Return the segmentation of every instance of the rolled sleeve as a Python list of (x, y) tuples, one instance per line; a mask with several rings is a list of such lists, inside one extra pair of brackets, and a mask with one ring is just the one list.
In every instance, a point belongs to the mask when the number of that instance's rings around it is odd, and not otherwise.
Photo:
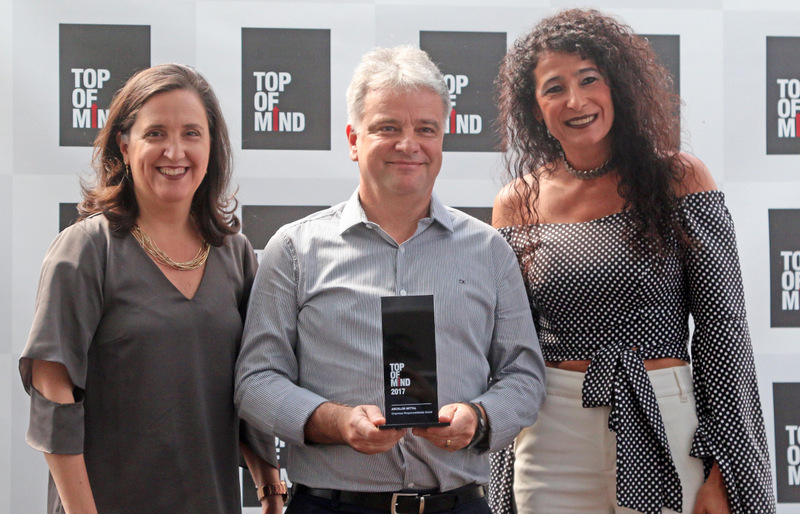
[(26, 434), (26, 442), (33, 448), (39, 451), (56, 454), (83, 454), (84, 432), (84, 406), (82, 401), (68, 404), (60, 404), (49, 400), (40, 394), (35, 388), (30, 387), (30, 421), (28, 430)]
[(494, 253), (497, 293), (494, 328), (489, 356), (492, 373), (489, 389), (473, 401), (482, 403), (490, 425), (489, 440), (489, 449), (493, 451), (507, 447), (522, 429), (534, 423), (545, 395), (545, 368), (520, 270), (511, 249), (499, 235), (499, 243)]
[(276, 436), (293, 445), (304, 445), (304, 427), (309, 417), (326, 399), (298, 385), (298, 360), (296, 355), (298, 306), (297, 295), (298, 269), (294, 251), (290, 241), (283, 231), (279, 231), (268, 243), (262, 254), (250, 298), (243, 335), (241, 351), (236, 364), (236, 378), (235, 401), (240, 417), (258, 431)]

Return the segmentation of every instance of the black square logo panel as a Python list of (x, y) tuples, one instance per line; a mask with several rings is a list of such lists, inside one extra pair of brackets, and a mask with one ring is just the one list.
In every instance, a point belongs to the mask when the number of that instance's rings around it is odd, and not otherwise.
[(800, 116), (800, 37), (767, 37), (766, 46), (767, 50), (766, 69), (767, 80), (766, 87), (766, 120), (767, 154), (800, 154), (800, 133), (798, 123)]
[(769, 209), (770, 270), (770, 295), (771, 327), (800, 327), (800, 209)]
[(326, 150), (330, 150), (331, 98), (330, 29), (292, 29), (242, 28), (242, 149)]
[(242, 210), (242, 230), (256, 250), (260, 250), (264, 248), (271, 237), (284, 225), (303, 218), (313, 213), (327, 208), (329, 206), (285, 206), (243, 205)]
[(775, 432), (777, 503), (800, 503), (800, 383), (773, 383), (773, 391)]
[(150, 67), (150, 26), (122, 25), (59, 24), (59, 54), (60, 146), (92, 146), (99, 129), (105, 125), (110, 104), (114, 94), (135, 72)]
[(454, 207), (457, 209), (490, 225), (492, 220), (492, 207)]
[(673, 79), (674, 93), (680, 96), (680, 82), (681, 78), (680, 69), (680, 35), (658, 35), (643, 35), (650, 43), (651, 47), (663, 66), (668, 70)]
[(507, 37), (505, 33), (475, 32), (454, 32), (420, 31), (420, 48), (428, 53), (433, 61), (438, 65), (443, 74), (450, 93), (453, 109), (445, 126), (444, 151), (486, 152), (496, 151), (499, 142), (493, 126), (498, 114), (493, 96), (495, 80), (499, 72), (499, 66), (506, 53), (506, 43)]
[(77, 208), (78, 203), (59, 203), (59, 232), (60, 232), (77, 221), (79, 214)]

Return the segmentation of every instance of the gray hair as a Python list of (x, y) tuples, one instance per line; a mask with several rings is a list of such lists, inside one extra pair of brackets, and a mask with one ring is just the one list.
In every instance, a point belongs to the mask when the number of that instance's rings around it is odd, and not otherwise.
[(352, 131), (357, 133), (364, 109), (365, 96), (371, 91), (385, 88), (404, 91), (428, 89), (438, 94), (441, 98), (444, 109), (444, 121), (450, 114), (451, 102), (448, 90), (440, 70), (431, 60), (427, 53), (420, 49), (409, 45), (405, 45), (389, 48), (377, 48), (365, 54), (356, 69), (347, 91), (348, 122)]

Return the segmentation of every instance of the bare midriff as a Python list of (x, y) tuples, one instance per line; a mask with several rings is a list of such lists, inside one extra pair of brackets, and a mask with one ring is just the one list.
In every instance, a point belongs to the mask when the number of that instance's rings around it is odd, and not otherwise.
[[(567, 361), (545, 361), (546, 367), (556, 368), (569, 371), (586, 372), (591, 362), (590, 360), (571, 360)], [(688, 365), (688, 363), (680, 359), (667, 357), (667, 358), (648, 359), (644, 360), (645, 370), (650, 371), (667, 368)]]

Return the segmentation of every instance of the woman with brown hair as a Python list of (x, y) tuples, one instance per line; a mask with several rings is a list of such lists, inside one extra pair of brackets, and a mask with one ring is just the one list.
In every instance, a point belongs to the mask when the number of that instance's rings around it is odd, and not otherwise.
[[(23, 383), (31, 398), (31, 417), (27, 439), (31, 446), (44, 452), (51, 474), (47, 512), (236, 512), (240, 511), (238, 459), (240, 449), (238, 421), (233, 404), (233, 374), (247, 301), (256, 266), (254, 254), (233, 213), (236, 203), (227, 193), (231, 170), (231, 147), (218, 101), (204, 77), (189, 67), (169, 63), (144, 70), (133, 76), (113, 98), (106, 124), (95, 141), (96, 184), (84, 187), (79, 221), (62, 232), (50, 246), (42, 268), (33, 326), (19, 365)], [(260, 457), (242, 443), (241, 448), (258, 486), (279, 483), (272, 437), (258, 444)], [(279, 513), (283, 505), (279, 496), (271, 494), (263, 504), (263, 512)], [(258, 437), (247, 440), (255, 450)]]
[[(574, 9), (546, 18), (513, 45), (502, 66), (499, 81), (500, 127), (511, 181), (496, 198), (493, 221), (515, 250), (522, 270), (548, 371), (548, 394), (536, 424), (517, 437), (514, 489), (519, 512), (629, 512), (762, 513), (775, 511), (765, 436), (731, 218), (706, 166), (699, 159), (680, 151), (679, 98), (672, 93), (670, 76), (657, 60), (647, 40), (634, 34), (630, 27), (597, 11)], [(696, 324), (690, 345), (689, 314)]]

